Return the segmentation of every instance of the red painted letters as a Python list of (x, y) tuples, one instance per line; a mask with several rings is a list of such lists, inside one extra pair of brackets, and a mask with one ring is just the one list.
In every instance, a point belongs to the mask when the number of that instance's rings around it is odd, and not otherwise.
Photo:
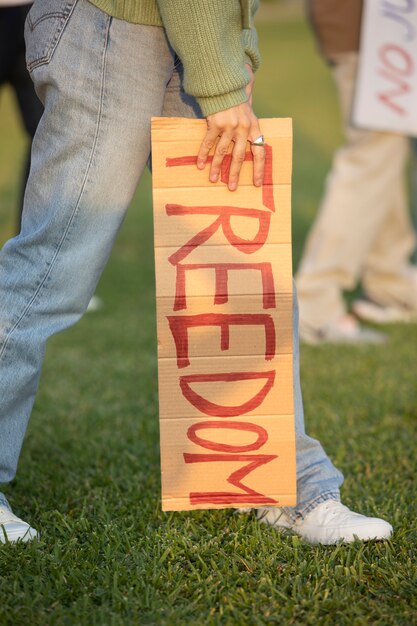
[[(191, 505), (266, 505), (277, 504), (276, 500), (261, 493), (242, 483), (244, 479), (260, 467), (276, 459), (278, 455), (258, 453), (268, 441), (268, 432), (265, 428), (246, 419), (247, 414), (260, 407), (273, 387), (276, 374), (275, 370), (256, 372), (199, 373), (179, 376), (179, 385), (183, 396), (200, 414), (223, 419), (202, 421), (198, 419), (187, 429), (187, 437), (195, 446), (212, 451), (211, 453), (183, 453), (185, 464), (227, 462), (244, 464), (232, 473), (225, 479), (238, 491), (192, 491), (189, 495)], [(182, 263), (198, 246), (211, 245), (210, 239), (218, 232), (222, 232), (227, 244), (243, 255), (253, 254), (262, 248), (267, 241), (271, 222), (271, 215), (275, 210), (272, 171), (272, 148), (267, 146), (264, 184), (262, 191), (262, 203), (266, 210), (233, 206), (184, 206), (180, 204), (165, 204), (166, 216), (184, 219), (194, 215), (213, 216), (211, 223), (197, 232), (170, 255), (168, 260), (176, 269), (176, 284), (173, 311), (184, 311), (193, 306), (187, 300), (187, 273), (211, 269), (214, 273), (213, 306), (220, 307), (229, 302), (229, 273), (234, 272), (259, 271), (262, 297), (260, 304), (264, 310), (276, 308), (275, 286), (272, 265), (268, 262), (255, 263), (231, 262)], [(168, 315), (167, 319), (175, 345), (177, 369), (190, 367), (190, 341), (201, 335), (201, 329), (212, 326), (220, 327), (220, 351), (229, 351), (231, 326), (245, 327), (262, 326), (265, 334), (264, 360), (274, 359), (276, 348), (276, 333), (273, 315), (264, 313), (207, 313)], [(196, 156), (185, 156), (166, 159), (166, 167), (196, 165)], [(255, 221), (256, 233), (250, 238), (244, 238), (236, 232), (240, 223), (245, 224), (245, 220)], [(226, 389), (241, 399), (238, 404), (226, 404), (215, 397), (220, 389)], [(231, 159), (229, 154), (224, 160), (221, 170), (221, 182), (228, 183)], [(214, 433), (229, 432), (228, 443), (217, 441)], [(258, 380), (261, 384), (255, 393), (253, 384), (245, 393), (245, 383)], [(249, 442), (242, 443), (242, 433), (249, 433)], [(248, 151), (245, 160), (253, 160), (252, 154)], [(190, 329), (200, 329), (200, 333), (193, 334)], [(229, 420), (233, 417), (241, 417), (241, 421)], [(206, 390), (202, 396), (201, 387)]]
[(229, 349), (229, 330), (232, 325), (244, 326), (259, 325), (264, 326), (265, 330), (265, 360), (271, 360), (275, 355), (275, 327), (273, 319), (269, 314), (216, 314), (206, 313), (208, 314), (190, 315), (168, 316), (169, 325), (175, 342), (177, 354), (177, 367), (182, 368), (186, 367), (190, 364), (188, 350), (188, 329), (193, 328), (211, 326), (219, 326), (221, 333), (221, 350), (225, 351)]
[[(167, 215), (171, 216), (198, 215), (216, 215), (217, 217), (210, 225), (202, 230), (193, 237), (178, 250), (168, 258), (172, 265), (177, 265), (197, 247), (202, 245), (211, 238), (216, 231), (221, 227), (228, 242), (236, 249), (246, 254), (250, 254), (258, 250), (265, 244), (269, 230), (271, 214), (269, 212), (255, 209), (225, 206), (221, 207), (206, 206), (198, 207), (187, 207), (179, 205), (169, 204), (166, 207)], [(258, 232), (252, 240), (243, 239), (234, 232), (231, 225), (231, 217), (240, 217), (254, 219), (258, 221)]]
[(242, 504), (265, 505), (270, 505), (277, 504), (276, 500), (265, 496), (248, 487), (241, 482), (246, 476), (259, 467), (276, 459), (276, 455), (260, 455), (224, 454), (193, 454), (185, 453), (184, 456), (185, 463), (230, 462), (245, 462), (248, 464), (234, 472), (227, 478), (227, 482), (240, 489), (242, 492), (194, 492), (190, 493), (190, 502), (193, 504), (221, 504), (238, 505)]
[[(180, 376), (180, 387), (185, 398), (196, 408), (204, 414), (219, 417), (235, 417), (252, 411), (260, 406), (271, 389), (274, 383), (275, 377), (275, 370), (265, 372), (252, 372), (217, 374), (199, 374)], [(230, 384), (231, 383), (259, 379), (267, 379), (263, 386), (257, 393), (241, 404), (237, 406), (224, 406), (210, 401), (194, 391), (191, 387), (191, 383), (217, 383), (222, 382)]]
[(410, 84), (407, 80), (413, 72), (414, 66), (413, 60), (410, 54), (404, 49), (396, 45), (391, 44), (382, 46), (378, 53), (383, 66), (379, 73), (393, 84), (394, 88), (391, 90), (378, 93), (378, 99), (394, 111), (400, 115), (405, 115), (406, 111), (403, 106), (393, 99), (410, 92), (411, 88)]
[[(275, 205), (273, 193), (273, 183), (272, 170), (273, 160), (272, 147), (266, 144), (265, 149), (265, 170), (262, 193), (263, 195), (263, 204), (272, 211), (275, 211)], [(167, 158), (166, 163), (167, 167), (183, 166), (188, 165), (196, 167), (197, 157), (195, 156), (183, 156), (185, 157)], [(229, 154), (223, 160), (221, 168), (221, 182), (227, 185), (229, 178), (229, 174), (231, 162), (231, 155)], [(253, 161), (253, 156), (251, 152), (246, 152), (245, 161)], [(207, 162), (211, 164), (213, 157), (209, 156)]]
[[(268, 439), (268, 432), (261, 426), (245, 422), (227, 421), (207, 421), (205, 422), (198, 422), (190, 427), (187, 432), (187, 435), (190, 440), (200, 446), (208, 449), (223, 452), (231, 452), (235, 453), (256, 450), (263, 446)], [(241, 445), (243, 444), (234, 445), (215, 442), (199, 437), (195, 432), (207, 429), (231, 429), (241, 431), (257, 432), (258, 438), (254, 443)]]
[(204, 264), (177, 264), (176, 293), (174, 306), (174, 310), (186, 309), (186, 272), (194, 270), (214, 269), (216, 282), (215, 287), (214, 304), (223, 304), (228, 302), (228, 275), (230, 271), (251, 270), (255, 270), (261, 272), (263, 301), (263, 309), (275, 308), (275, 289), (271, 263), (208, 263)]

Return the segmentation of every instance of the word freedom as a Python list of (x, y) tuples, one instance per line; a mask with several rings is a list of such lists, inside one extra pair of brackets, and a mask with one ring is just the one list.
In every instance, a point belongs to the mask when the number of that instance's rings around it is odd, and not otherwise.
[[(273, 368), (267, 371), (209, 372), (188, 375), (182, 372), (190, 365), (189, 347), (195, 328), (216, 327), (220, 330), (220, 351), (227, 352), (230, 348), (231, 327), (241, 327), (243, 333), (250, 325), (264, 329), (264, 361), (271, 361), (276, 355), (276, 331), (274, 318), (267, 310), (276, 308), (274, 271), (270, 262), (249, 262), (250, 255), (260, 250), (266, 243), (275, 209), (272, 175), (272, 148), (266, 145), (265, 178), (262, 193), (263, 209), (234, 206), (188, 206), (171, 203), (165, 205), (166, 215), (174, 219), (190, 216), (210, 216), (210, 223), (196, 233), (169, 256), (168, 261), (176, 270), (175, 295), (172, 305), (173, 314), (166, 316), (175, 345), (179, 387), (183, 396), (198, 413), (211, 419), (197, 420), (187, 428), (187, 438), (202, 450), (182, 453), (185, 464), (240, 462), (241, 466), (227, 477), (227, 482), (236, 488), (232, 491), (193, 491), (188, 494), (191, 505), (277, 505), (276, 500), (249, 487), (245, 480), (255, 470), (277, 458), (277, 454), (266, 454), (261, 451), (269, 439), (268, 430), (264, 426), (242, 417), (261, 406), (274, 385), (276, 373)], [(259, 279), (259, 313), (218, 313), (215, 308), (229, 301), (228, 285), (231, 274), (240, 273), (243, 282), (248, 271), (256, 272)], [(201, 272), (212, 271), (213, 279), (212, 308), (206, 312), (194, 314), (187, 295), (187, 276)], [(229, 246), (240, 255), (239, 262), (220, 262), (192, 263), (188, 258), (199, 246), (206, 246), (210, 252), (210, 239), (218, 232), (222, 233)], [(261, 386), (247, 398), (247, 392), (238, 404), (230, 405), (215, 400), (216, 390), (224, 391), (224, 386), (258, 380)], [(234, 229), (233, 223), (242, 219), (252, 221), (254, 234), (250, 239), (241, 237)], [(168, 168), (187, 165), (195, 167), (196, 156), (167, 158), (166, 164)], [(218, 441), (211, 434), (226, 431), (235, 431), (239, 436), (235, 442)], [(222, 182), (227, 183), (230, 160), (229, 156), (224, 159), (221, 175)], [(249, 434), (252, 439), (242, 442), (242, 433)], [(206, 388), (206, 394), (195, 390), (195, 385)], [(251, 153), (247, 153), (246, 160), (253, 159)]]

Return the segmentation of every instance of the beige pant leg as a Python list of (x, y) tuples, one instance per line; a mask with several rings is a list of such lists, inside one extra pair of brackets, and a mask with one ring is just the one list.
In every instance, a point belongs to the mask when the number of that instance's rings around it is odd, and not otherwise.
[(363, 130), (352, 127), (349, 122), (357, 65), (357, 54), (339, 55), (333, 70), (338, 90), (345, 128), (346, 142), (335, 154), (331, 171), (327, 179), (324, 197), (316, 220), (308, 237), (304, 253), (296, 279), (299, 297), (301, 325), (317, 328), (323, 327), (342, 316), (346, 311), (342, 291), (354, 288), (365, 269), (372, 280), (387, 251), (396, 250), (395, 254), (390, 254), (390, 265), (400, 264), (402, 269), (412, 247), (411, 227), (407, 215), (404, 187), (404, 173), (408, 150), (408, 140), (401, 135)]
[(399, 195), (398, 202), (389, 213), (367, 258), (362, 277), (362, 284), (363, 290), (367, 297), (383, 306), (398, 306), (415, 310), (417, 306), (417, 268), (410, 263), (410, 257), (415, 247), (415, 233), (412, 225), (405, 195), (404, 193), (402, 199)]

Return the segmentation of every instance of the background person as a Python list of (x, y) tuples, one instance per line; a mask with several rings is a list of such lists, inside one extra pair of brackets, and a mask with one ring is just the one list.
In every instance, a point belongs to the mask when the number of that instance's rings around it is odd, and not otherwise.
[(378, 323), (417, 320), (417, 270), (409, 261), (415, 246), (415, 235), (411, 224), (407, 200), (405, 175), (408, 153), (408, 139), (402, 135), (355, 128), (350, 121), (358, 61), (362, 0), (309, 0), (308, 6), (312, 24), (321, 50), (330, 64), (337, 87), (345, 134), (345, 143), (335, 154), (318, 215), (309, 234), (296, 278), (300, 309), (300, 337), (308, 343), (333, 342), (362, 343), (379, 343), (385, 340), (383, 335), (360, 325), (348, 311), (342, 291), (353, 289), (360, 281), (365, 298), (353, 303), (353, 313), (362, 319)]

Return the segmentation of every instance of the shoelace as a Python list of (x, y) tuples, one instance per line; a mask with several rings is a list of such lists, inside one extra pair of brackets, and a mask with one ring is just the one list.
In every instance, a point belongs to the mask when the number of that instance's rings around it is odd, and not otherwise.
[[(325, 512), (324, 518), (328, 517), (328, 522), (329, 520), (339, 516), (339, 522), (343, 523), (344, 521), (351, 522), (353, 517), (358, 518), (363, 517), (355, 512), (350, 511), (350, 509), (341, 503), (332, 501), (327, 504), (322, 508), (321, 512)], [(323, 523), (327, 520), (323, 519)]]

